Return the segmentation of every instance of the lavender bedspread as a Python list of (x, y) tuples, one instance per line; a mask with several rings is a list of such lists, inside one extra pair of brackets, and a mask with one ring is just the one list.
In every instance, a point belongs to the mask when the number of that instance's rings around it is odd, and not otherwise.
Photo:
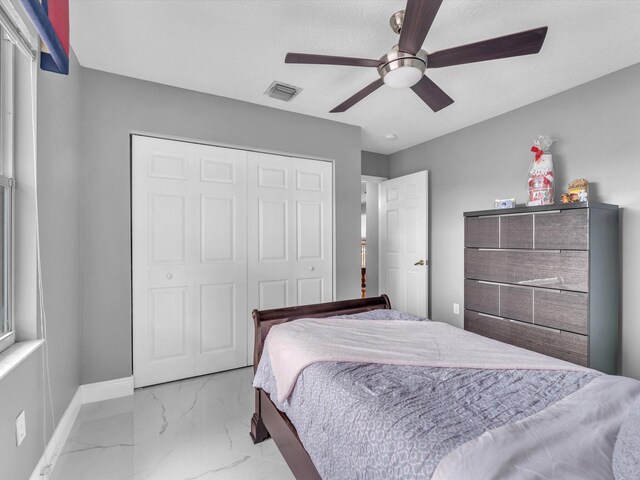
[[(542, 410), (586, 385), (599, 374), (595, 372), (528, 370), (500, 370), (437, 368), (350, 363), (322, 362), (307, 367), (298, 378), (295, 388), (287, 401), (279, 402), (271, 395), (277, 407), (287, 415), (295, 426), (302, 442), (324, 480), (368, 479), (374, 480), (430, 479), (441, 460), (458, 447), (488, 431), (520, 420)], [(268, 350), (264, 350), (253, 384), (269, 393), (276, 391)], [(361, 313), (355, 318), (416, 319), (389, 310)]]

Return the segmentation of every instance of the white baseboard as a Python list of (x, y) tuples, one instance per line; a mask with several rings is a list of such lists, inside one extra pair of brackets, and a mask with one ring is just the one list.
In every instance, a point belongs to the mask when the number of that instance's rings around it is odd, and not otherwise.
[(133, 394), (134, 387), (133, 376), (113, 380), (83, 385), (79, 386), (59, 422), (42, 455), (31, 475), (29, 480), (44, 480), (48, 479), (65, 444), (82, 406), (84, 404), (128, 396)]
[(82, 406), (81, 393), (80, 388), (78, 388), (60, 420), (41, 457), (31, 475), (30, 480), (44, 480), (48, 478), (56, 459), (57, 459), (69, 435)]
[(134, 383), (133, 376), (89, 384), (84, 384), (79, 387), (82, 397), (82, 404), (90, 403), (128, 396), (133, 394), (134, 388)]

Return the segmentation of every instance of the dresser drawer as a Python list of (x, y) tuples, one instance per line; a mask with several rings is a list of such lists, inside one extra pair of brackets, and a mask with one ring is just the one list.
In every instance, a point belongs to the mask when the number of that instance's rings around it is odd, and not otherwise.
[(488, 316), (465, 310), (465, 330), (523, 348), (584, 366), (588, 364), (588, 341), (587, 336), (552, 329), (497, 317)]
[(534, 220), (535, 224), (534, 233), (535, 249), (589, 250), (589, 230), (588, 209), (574, 209), (554, 212), (537, 213)]
[(465, 279), (465, 309), (483, 313), (521, 321), (584, 335), (588, 334), (588, 309), (589, 295), (585, 293), (491, 283)]
[(500, 309), (499, 316), (531, 323), (534, 318), (533, 288), (528, 287), (507, 286), (503, 285), (500, 288)]
[(465, 248), (465, 277), (469, 279), (535, 286), (544, 286), (548, 288), (588, 292), (588, 251), (539, 251), (484, 249)]
[[(535, 292), (534, 309), (535, 313), (535, 323), (541, 325), (586, 335), (588, 332), (588, 294), (573, 292), (536, 289)], [(503, 312), (502, 316), (507, 316)]]
[(513, 248), (532, 249), (534, 236), (533, 227), (533, 214), (524, 214), (522, 215), (505, 215), (500, 218), (500, 248)]
[(465, 310), (464, 315), (464, 329), (471, 332), (509, 344), (516, 345), (511, 334), (511, 322), (507, 320), (497, 318), (488, 316), (475, 312)]
[(466, 309), (497, 315), (500, 315), (499, 294), (499, 285), (495, 284), (483, 283), (472, 280), (465, 280), (464, 303)]
[(465, 217), (465, 247), (474, 247), (495, 248), (499, 248), (499, 226), (500, 218), (491, 216), (489, 217)]

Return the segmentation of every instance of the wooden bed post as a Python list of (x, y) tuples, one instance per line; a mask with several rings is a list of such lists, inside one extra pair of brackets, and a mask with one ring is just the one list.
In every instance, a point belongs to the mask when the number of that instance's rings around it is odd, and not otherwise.
[(251, 427), (250, 436), (254, 444), (260, 443), (271, 436), (265, 426), (261, 416), (261, 407), (260, 390), (255, 388), (255, 412), (251, 419)]
[[(250, 435), (254, 444), (259, 443), (270, 437), (270, 435), (262, 419), (261, 414), (262, 411), (261, 406), (260, 390), (255, 388), (255, 411), (251, 419), (251, 428)], [(260, 329), (260, 313), (256, 308), (252, 312), (252, 316), (254, 320), (255, 337), (254, 340), (254, 363), (253, 367), (255, 375), (262, 350), (262, 339)]]

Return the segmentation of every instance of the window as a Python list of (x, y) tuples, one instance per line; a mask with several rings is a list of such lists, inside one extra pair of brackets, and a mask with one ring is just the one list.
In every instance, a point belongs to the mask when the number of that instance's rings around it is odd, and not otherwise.
[(0, 285), (0, 349), (3, 348), (3, 344), (12, 342), (4, 336), (13, 336), (12, 307), (11, 296), (12, 274), (12, 195), (12, 180), (4, 175), (0, 175)]
[(15, 335), (12, 300), (13, 272), (12, 268), (13, 258), (12, 240), (13, 236), (13, 182), (12, 178), (13, 166), (13, 52), (14, 46), (8, 38), (4, 29), (0, 29), (0, 164), (0, 351), (4, 350), (14, 342)]

